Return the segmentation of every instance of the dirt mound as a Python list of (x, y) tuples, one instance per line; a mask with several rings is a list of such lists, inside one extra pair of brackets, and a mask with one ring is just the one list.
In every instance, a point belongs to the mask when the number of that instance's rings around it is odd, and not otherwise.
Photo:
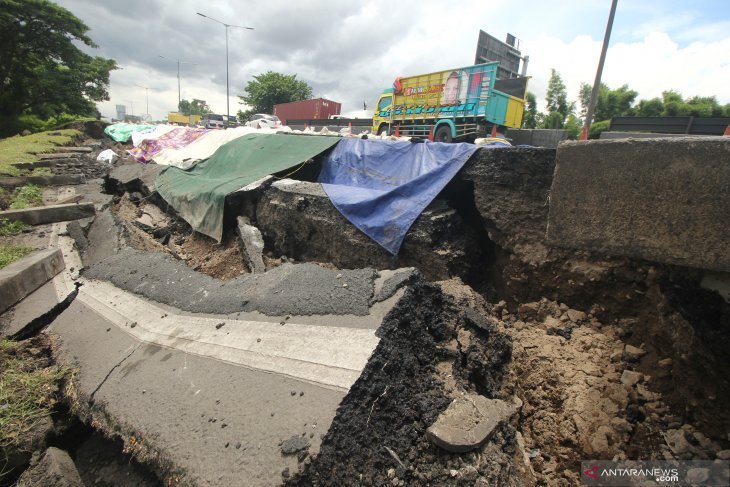
[[(427, 439), (426, 430), (460, 391), (478, 389), (492, 396), (496, 395), (511, 352), (509, 340), (490, 326), (475, 329), (459, 310), (454, 301), (435, 286), (420, 280), (411, 286), (397, 306), (389, 313), (379, 331), (381, 341), (362, 374), (341, 404), (334, 422), (323, 440), (318, 457), (306, 462), (303, 472), (286, 483), (291, 486), (322, 485), (404, 485), (408, 484), (461, 485), (481, 479), (492, 485), (520, 485), (511, 462), (515, 447), (514, 429), (506, 424), (501, 426), (487, 443), (474, 453), (458, 454), (443, 451)], [(470, 382), (474, 368), (485, 357), (491, 357), (486, 368), (481, 369), (478, 385)], [(476, 348), (483, 352), (477, 357), (473, 352)]]

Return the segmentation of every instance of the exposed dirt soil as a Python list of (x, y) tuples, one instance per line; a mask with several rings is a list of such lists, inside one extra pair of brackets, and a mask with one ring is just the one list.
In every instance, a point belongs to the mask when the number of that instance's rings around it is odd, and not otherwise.
[(184, 221), (167, 217), (151, 202), (144, 200), (132, 201), (126, 193), (113, 204), (112, 209), (121, 219), (131, 238), (132, 245), (135, 249), (167, 253), (183, 261), (193, 269), (220, 280), (228, 280), (248, 272), (241, 252), (239, 238), (234, 234), (227, 234), (220, 244), (208, 237), (192, 230)]
[[(463, 314), (453, 299), (442, 293), (438, 287), (420, 280), (409, 288), (404, 297), (388, 315), (378, 333), (381, 341), (362, 374), (342, 403), (333, 424), (323, 440), (318, 457), (305, 461), (304, 472), (287, 481), (290, 486), (325, 485), (521, 485), (512, 461), (516, 453), (515, 430), (508, 424), (501, 425), (485, 445), (471, 453), (464, 454), (450, 453), (432, 444), (424, 433), (456, 395), (464, 391), (479, 389), (491, 397), (498, 395), (502, 376), (510, 360), (511, 346), (509, 339), (491, 326), (481, 329), (475, 328)], [(471, 366), (480, 360), (474, 353), (478, 349), (482, 360), (479, 377), (472, 383)]]

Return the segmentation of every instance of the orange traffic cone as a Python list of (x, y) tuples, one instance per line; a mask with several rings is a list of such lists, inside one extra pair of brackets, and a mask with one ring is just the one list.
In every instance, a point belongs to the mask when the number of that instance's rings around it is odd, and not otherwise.
[(497, 126), (495, 125), (493, 125), (491, 133), (491, 137), (494, 138), (498, 137), (497, 136)]
[(726, 136), (730, 136), (730, 125), (729, 123), (725, 130), (723, 135)]
[(399, 125), (396, 125), (395, 132), (395, 137), (400, 137), (400, 129)]
[(580, 135), (579, 141), (580, 140), (587, 140), (587, 126), (584, 126)]
[(433, 126), (431, 126), (429, 131), (428, 140), (432, 142), (434, 141), (434, 130)]
[(349, 122), (348, 124), (349, 134), (352, 134), (352, 122)]

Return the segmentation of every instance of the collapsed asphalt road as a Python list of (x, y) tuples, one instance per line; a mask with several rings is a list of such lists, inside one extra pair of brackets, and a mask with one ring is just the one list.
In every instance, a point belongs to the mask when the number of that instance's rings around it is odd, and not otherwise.
[(74, 300), (46, 331), (60, 337), (57, 359), (79, 369), (65, 396), (88, 426), (123, 441), (124, 447), (169, 485), (577, 485), (581, 458), (730, 459), (727, 431), (727, 329), (730, 307), (718, 294), (702, 288), (698, 271), (550, 246), (544, 240), (555, 150), (515, 149), (478, 154), (415, 223), (400, 257), (392, 258), (356, 231), (335, 211), (315, 181), (284, 180), (232, 198), (228, 208), (261, 231), (264, 250), (258, 261), (267, 272), (250, 274), (237, 235), (231, 230), (220, 244), (195, 234), (173, 214), (167, 214), (154, 189), (155, 166), (120, 165), (104, 185), (117, 195), (88, 194), (99, 201), (96, 218), (33, 233), (51, 233), (51, 245), (62, 248), (67, 271), (19, 304), (10, 314), (21, 325), (35, 316), (29, 308), (55, 304), (81, 284)]

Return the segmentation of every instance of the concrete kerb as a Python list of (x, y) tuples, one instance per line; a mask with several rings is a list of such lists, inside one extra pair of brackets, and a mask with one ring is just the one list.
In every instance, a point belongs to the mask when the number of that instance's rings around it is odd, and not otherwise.
[(57, 175), (55, 176), (35, 176), (13, 177), (0, 177), (0, 186), (12, 188), (29, 184), (33, 184), (47, 186), (58, 186), (83, 184), (86, 178), (82, 175)]
[(64, 269), (65, 265), (61, 250), (56, 247), (35, 252), (0, 270), (0, 313), (4, 312), (58, 274)]
[(67, 204), (53, 205), (15, 210), (9, 210), (0, 212), (0, 218), (12, 221), (21, 221), (28, 224), (35, 225), (65, 221), (75, 220), (94, 216), (95, 212), (95, 208), (93, 203), (84, 203), (78, 204), (73, 203)]

